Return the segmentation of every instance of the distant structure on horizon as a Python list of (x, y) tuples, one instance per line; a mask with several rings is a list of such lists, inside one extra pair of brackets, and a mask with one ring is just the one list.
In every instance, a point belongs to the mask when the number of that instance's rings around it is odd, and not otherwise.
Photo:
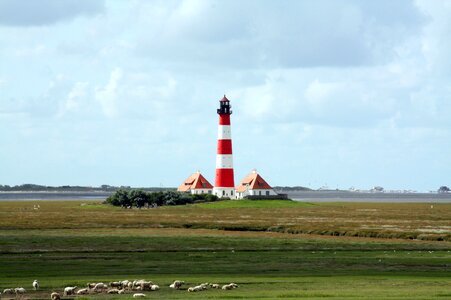
[(181, 192), (188, 192), (192, 194), (204, 194), (211, 193), (221, 198), (239, 199), (248, 198), (265, 198), (269, 199), (282, 198), (286, 198), (285, 194), (281, 195), (277, 194), (271, 186), (254, 170), (242, 180), (236, 188), (234, 182), (234, 175), (231, 130), (231, 122), (230, 117), (232, 113), (230, 101), (225, 95), (219, 102), (219, 107), (217, 111), (219, 118), (217, 146), (216, 161), (215, 183), (214, 187), (203, 177), (199, 171), (190, 176), (176, 189)]

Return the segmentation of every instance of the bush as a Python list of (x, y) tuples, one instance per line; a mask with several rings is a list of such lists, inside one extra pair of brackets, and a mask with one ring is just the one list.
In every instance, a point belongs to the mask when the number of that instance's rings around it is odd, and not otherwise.
[(141, 190), (132, 190), (128, 191), (124, 190), (119, 190), (107, 198), (105, 202), (108, 204), (115, 206), (130, 207), (138, 207), (136, 208), (170, 205), (183, 205), (200, 202), (212, 202), (218, 200), (217, 196), (210, 194), (190, 194), (171, 191), (159, 192), (145, 192)]

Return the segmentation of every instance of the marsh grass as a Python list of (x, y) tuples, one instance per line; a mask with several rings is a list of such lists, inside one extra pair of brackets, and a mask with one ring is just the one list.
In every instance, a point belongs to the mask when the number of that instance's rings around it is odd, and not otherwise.
[[(162, 286), (159, 292), (149, 293), (149, 298), (162, 299), (300, 299), (388, 299), (447, 299), (451, 296), (450, 260), (451, 243), (446, 241), (411, 240), (405, 235), (428, 234), (425, 230), (444, 230), (448, 235), (450, 204), (434, 205), (434, 211), (429, 211), (431, 205), (415, 204), (409, 205), (362, 203), (339, 203), (313, 204), (282, 201), (255, 201), (247, 202), (231, 201), (175, 207), (163, 207), (155, 209), (123, 209), (88, 201), (0, 202), (0, 288), (23, 286), (30, 291), (33, 279), (40, 279), (42, 291), (27, 293), (28, 299), (48, 299), (51, 291), (70, 285), (84, 286), (88, 282), (108, 282), (113, 280), (147, 278)], [(170, 290), (168, 286), (174, 279), (183, 279), (191, 286), (203, 282), (238, 283), (241, 288), (231, 291), (213, 290), (197, 293)], [(132, 299), (130, 295), (96, 295), (76, 299)], [(369, 232), (392, 234), (390, 239), (364, 237)], [(357, 236), (333, 236), (343, 230)], [(40, 210), (33, 210), (34, 204), (40, 204)]]
[[(125, 209), (89, 201), (34, 201), (0, 202), (0, 230), (19, 229), (53, 229), (114, 228), (178, 228), (211, 229), (234, 231), (267, 231), (296, 234), (314, 234), (318, 235), (408, 239), (444, 241), (451, 241), (451, 204), (402, 203), (306, 203), (283, 200), (237, 200), (181, 206), (170, 206), (151, 209)], [(37, 210), (32, 209), (34, 204), (40, 204), (41, 208)]]

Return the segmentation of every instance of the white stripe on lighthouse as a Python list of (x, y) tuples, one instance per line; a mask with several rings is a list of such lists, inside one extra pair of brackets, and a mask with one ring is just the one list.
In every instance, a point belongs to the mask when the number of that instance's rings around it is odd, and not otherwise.
[(218, 130), (218, 139), (221, 140), (226, 140), (231, 139), (231, 126), (229, 125), (219, 125)]
[(216, 161), (216, 169), (228, 169), (233, 168), (233, 160), (232, 155), (217, 154)]

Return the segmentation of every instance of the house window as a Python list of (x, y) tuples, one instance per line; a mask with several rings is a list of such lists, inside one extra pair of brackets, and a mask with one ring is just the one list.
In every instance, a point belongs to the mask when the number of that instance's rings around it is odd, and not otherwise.
[(231, 191), (231, 195), (233, 196), (233, 191)]
[(266, 191), (266, 196), (269, 196), (270, 194), (270, 192), (268, 191)]
[(223, 197), (225, 195), (225, 191), (223, 189), (222, 193)]
[(208, 194), (211, 194), (213, 192), (210, 190), (208, 190)]
[(259, 191), (259, 195), (261, 196), (261, 191)]

